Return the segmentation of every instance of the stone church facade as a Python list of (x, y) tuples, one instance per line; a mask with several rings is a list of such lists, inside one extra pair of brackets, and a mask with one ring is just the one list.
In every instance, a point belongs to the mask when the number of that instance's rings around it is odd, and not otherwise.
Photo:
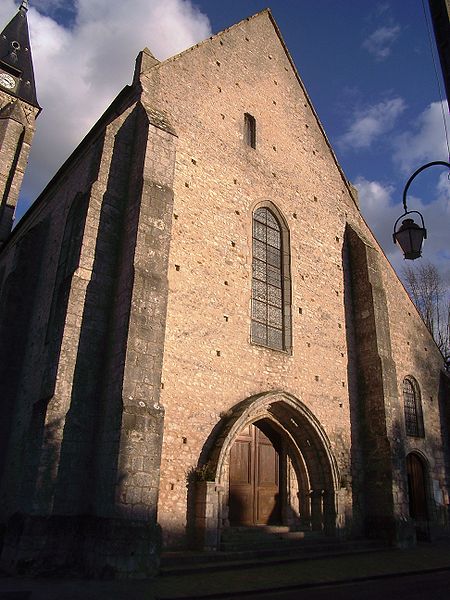
[(0, 40), (0, 182), (1, 186), (0, 315), (0, 396), (1, 400), (0, 511), (3, 568), (33, 573), (62, 569), (97, 574), (140, 575), (156, 572), (161, 548), (219, 549), (222, 532), (229, 527), (273, 523), (340, 538), (377, 537), (400, 546), (447, 532), (448, 489), (446, 379), (442, 357), (361, 214), (356, 193), (341, 170), (270, 11), (264, 11), (162, 63), (146, 49), (139, 54), (132, 83), (121, 92), (10, 234), (12, 218), (40, 107), (36, 98), (24, 2)]

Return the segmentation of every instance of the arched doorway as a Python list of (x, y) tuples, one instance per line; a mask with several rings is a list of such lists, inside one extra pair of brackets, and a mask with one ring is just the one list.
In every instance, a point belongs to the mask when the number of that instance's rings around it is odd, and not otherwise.
[(230, 451), (229, 484), (229, 520), (231, 525), (250, 525), (279, 524), (281, 520), (280, 486), (281, 468), (280, 461), (281, 445), (280, 436), (267, 421), (258, 421), (246, 425), (234, 441)]
[(202, 528), (220, 539), (220, 531), (233, 525), (277, 523), (305, 530), (309, 529), (331, 535), (336, 533), (337, 522), (345, 512), (344, 504), (338, 511), (337, 501), (339, 486), (339, 475), (329, 439), (316, 417), (300, 400), (284, 392), (270, 392), (251, 397), (228, 410), (211, 434), (199, 460), (200, 464), (206, 464), (215, 475), (206, 499), (196, 498), (196, 529)]
[(407, 470), (409, 505), (409, 512), (412, 519), (419, 522), (428, 521), (427, 493), (426, 478), (426, 471), (424, 463), (418, 455), (414, 453), (410, 453), (406, 458)]

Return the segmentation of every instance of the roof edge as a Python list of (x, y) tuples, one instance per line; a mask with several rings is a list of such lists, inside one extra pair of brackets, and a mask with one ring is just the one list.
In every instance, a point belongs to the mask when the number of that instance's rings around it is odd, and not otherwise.
[(296, 77), (305, 95), (306, 99), (319, 127), (336, 165), (343, 181), (356, 208), (360, 213), (360, 208), (355, 200), (351, 185), (338, 161), (337, 157), (328, 138), (324, 128), (310, 98), (305, 85), (302, 80), (277, 24), (270, 8), (266, 8), (267, 13), (289, 61)]
[(135, 99), (137, 101), (139, 96), (136, 92), (136, 87), (132, 85), (126, 85), (119, 93), (66, 159), (32, 203), (12, 230), (10, 234), (0, 249), (0, 255), (4, 250), (19, 233), (25, 225), (45, 201), (45, 199), (51, 191), (53, 187), (57, 186), (59, 180), (64, 174), (70, 164), (75, 162), (83, 153), (86, 148), (98, 135), (104, 127), (106, 127), (114, 113), (118, 114), (117, 110), (119, 106), (128, 101), (130, 106)]

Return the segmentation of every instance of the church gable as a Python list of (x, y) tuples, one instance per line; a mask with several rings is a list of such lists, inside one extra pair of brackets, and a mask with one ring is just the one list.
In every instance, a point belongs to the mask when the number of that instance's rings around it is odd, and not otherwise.
[[(244, 114), (248, 113), (255, 118), (257, 126), (257, 155), (270, 164), (279, 165), (287, 155), (291, 162), (287, 169), (300, 167), (299, 180), (308, 165), (297, 164), (296, 158), (299, 154), (298, 144), (315, 156), (314, 161), (318, 169), (325, 155), (332, 152), (269, 10), (245, 20), (202, 43), (160, 64), (154, 72), (155, 82), (158, 76), (161, 88), (159, 98), (161, 105), (178, 117), (175, 127), (183, 132), (183, 122), (188, 129), (192, 118), (194, 127), (204, 127), (213, 142), (222, 143), (238, 152), (242, 138)], [(154, 101), (157, 92), (149, 74), (148, 97), (150, 102)], [(214, 146), (210, 143), (210, 152), (214, 156)], [(273, 148), (277, 140), (280, 147)]]
[[(446, 494), (438, 395), (440, 361), (408, 299), (360, 213), (352, 191), (335, 158), (270, 12), (266, 10), (160, 64), (146, 48), (138, 57), (132, 85), (124, 89), (56, 175), (0, 252), (0, 277), (6, 281), (0, 299), (5, 310), (0, 312), (1, 392), (3, 415), (3, 473), (0, 485), (0, 529), (7, 531), (1, 563), (14, 570), (25, 558), (31, 570), (73, 568), (70, 557), (80, 557), (76, 567), (91, 574), (150, 576), (158, 569), (161, 528), (164, 547), (218, 549), (232, 525), (275, 524), (321, 536), (380, 536), (403, 544), (416, 536), (407, 483), (412, 465)], [(10, 140), (20, 120), (12, 108), (7, 113)], [(444, 526), (439, 516), (429, 517), (435, 527)], [(20, 329), (13, 326), (23, 312)]]

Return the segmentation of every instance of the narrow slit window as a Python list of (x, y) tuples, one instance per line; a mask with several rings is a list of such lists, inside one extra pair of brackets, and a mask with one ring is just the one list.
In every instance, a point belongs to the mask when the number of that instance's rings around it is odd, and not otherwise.
[(255, 149), (256, 147), (256, 121), (254, 117), (248, 113), (244, 113), (244, 136), (246, 144), (250, 146)]

